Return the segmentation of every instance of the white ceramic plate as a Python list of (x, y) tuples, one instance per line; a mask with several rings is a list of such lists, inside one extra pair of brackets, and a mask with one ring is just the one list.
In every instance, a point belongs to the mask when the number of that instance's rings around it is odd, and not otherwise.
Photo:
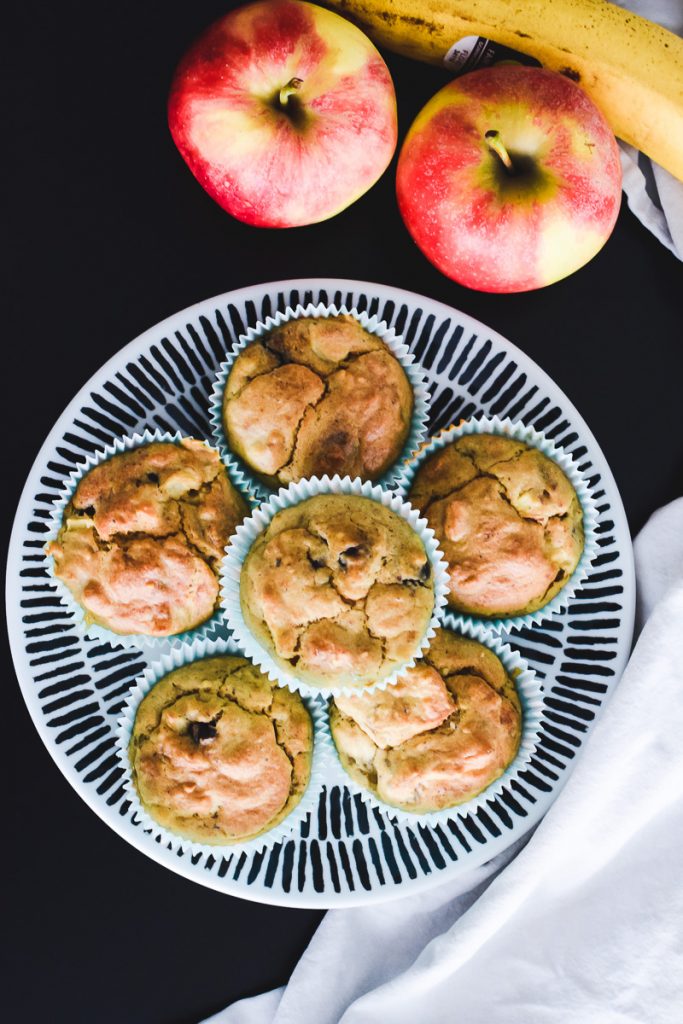
[[(16, 670), (29, 711), (44, 742), (60, 769), (89, 806), (124, 838), (158, 862), (199, 883), (244, 898), (281, 905), (324, 908), (380, 901), (434, 886), (495, 856), (537, 822), (559, 793), (586, 738), (620, 676), (631, 648), (635, 594), (632, 548), (622, 504), (607, 463), (583, 419), (551, 379), (510, 342), (468, 316), (435, 301), (394, 288), (356, 281), (306, 280), (259, 285), (215, 297), (168, 318), (126, 346), (96, 373), (60, 416), (32, 467), (17, 511), (7, 569), (8, 624)], [(42, 550), (51, 507), (63, 479), (87, 454), (125, 433), (158, 428), (209, 437), (208, 404), (215, 371), (241, 332), (274, 311), (310, 301), (343, 304), (376, 313), (402, 334), (427, 374), (432, 395), (431, 432), (471, 414), (509, 416), (539, 428), (577, 459), (590, 478), (599, 509), (599, 553), (587, 579), (563, 613), (530, 629), (512, 632), (507, 638), (542, 678), (545, 690), (544, 732), (522, 783), (513, 785), (476, 812), (456, 811), (446, 826), (431, 828), (395, 824), (338, 785), (321, 793), (317, 813), (292, 838), (261, 854), (191, 855), (156, 841), (136, 819), (125, 796), (115, 750), (115, 722), (133, 681), (147, 665), (143, 654), (80, 637), (48, 576)]]

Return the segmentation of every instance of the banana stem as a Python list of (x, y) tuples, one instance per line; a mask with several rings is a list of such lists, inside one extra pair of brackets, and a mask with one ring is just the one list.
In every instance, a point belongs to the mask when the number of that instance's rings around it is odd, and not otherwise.
[(296, 93), (303, 83), (302, 79), (295, 77), (279, 90), (278, 99), (280, 105), (283, 109), (287, 107), (289, 97)]
[(485, 132), (485, 138), (490, 149), (500, 159), (508, 173), (513, 174), (515, 169), (511, 159), (498, 131), (496, 130), (489, 130)]

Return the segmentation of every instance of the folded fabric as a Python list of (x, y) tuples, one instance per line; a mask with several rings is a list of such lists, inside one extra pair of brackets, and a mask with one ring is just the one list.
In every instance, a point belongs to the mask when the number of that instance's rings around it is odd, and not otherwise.
[[(655, 237), (683, 261), (683, 182), (679, 181), (663, 168), (655, 164), (631, 146), (620, 142), (623, 174), (623, 188), (629, 207), (634, 214)], [(683, 35), (683, 0), (613, 0), (619, 5), (653, 21), (679, 35)]]
[(623, 178), (623, 189), (628, 205), (632, 212), (655, 237), (679, 259), (683, 260), (683, 184), (663, 168), (649, 160), (631, 146), (621, 142), (620, 146)]
[(652, 517), (635, 544), (641, 607), (648, 618), (620, 684), (597, 724), (562, 794), (533, 834), (494, 862), (431, 892), (382, 905), (328, 913), (285, 988), (235, 1004), (210, 1019), (215, 1024), (364, 1024), (375, 1022), (438, 1024), (456, 1019), (472, 1024), (679, 1024), (683, 1005), (683, 887), (680, 883), (683, 841), (683, 497)]

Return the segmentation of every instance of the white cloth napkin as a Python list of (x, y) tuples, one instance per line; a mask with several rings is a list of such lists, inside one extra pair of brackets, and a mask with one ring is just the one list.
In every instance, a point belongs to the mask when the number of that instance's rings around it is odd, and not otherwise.
[[(683, 260), (683, 184), (660, 166), (653, 163), (631, 146), (620, 142), (623, 179), (623, 188), (629, 207), (636, 217), (654, 234), (656, 238), (676, 255), (679, 259)], [(683, 36), (683, 0), (613, 0), (618, 4), (658, 23), (673, 32)]]
[(653, 516), (635, 542), (640, 611), (646, 623), (616, 692), (601, 716), (562, 794), (532, 835), (492, 863), (427, 893), (381, 905), (328, 912), (285, 988), (237, 1003), (211, 1018), (212, 1024), (440, 1024), (456, 1020), (471, 1024), (681, 1024), (683, 1016), (683, 504), (682, 497)]

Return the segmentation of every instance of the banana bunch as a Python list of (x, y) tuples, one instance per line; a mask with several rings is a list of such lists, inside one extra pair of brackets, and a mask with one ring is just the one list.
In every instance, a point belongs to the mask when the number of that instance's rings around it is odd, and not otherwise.
[(440, 65), (452, 45), (464, 37), (480, 36), (535, 57), (546, 67), (568, 75), (588, 93), (607, 118), (617, 136), (639, 149), (683, 181), (683, 39), (651, 22), (603, 0), (445, 0), (323, 0), (326, 4), (358, 24), (376, 43), (405, 56)]

